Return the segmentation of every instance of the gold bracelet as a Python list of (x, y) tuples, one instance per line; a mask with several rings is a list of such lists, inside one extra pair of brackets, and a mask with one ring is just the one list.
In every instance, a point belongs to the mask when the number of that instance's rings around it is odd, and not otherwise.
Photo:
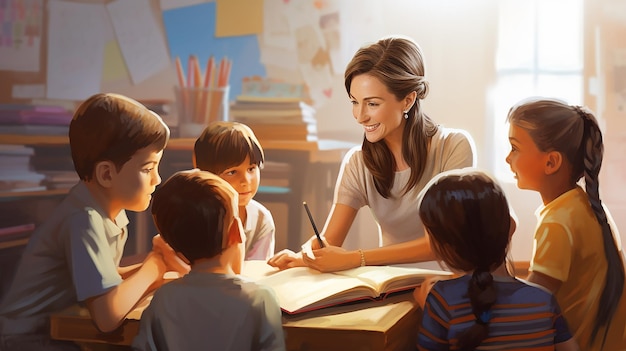
[(362, 250), (360, 249), (358, 249), (358, 251), (360, 254), (360, 265), (361, 267), (366, 266), (366, 263), (364, 254)]

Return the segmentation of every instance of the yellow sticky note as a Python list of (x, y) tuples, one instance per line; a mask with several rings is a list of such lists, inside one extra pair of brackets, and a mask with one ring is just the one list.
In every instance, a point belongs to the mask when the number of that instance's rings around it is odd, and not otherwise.
[(111, 40), (106, 43), (104, 50), (104, 61), (102, 75), (102, 80), (106, 82), (115, 81), (122, 78), (128, 77), (128, 71), (125, 64), (120, 48), (116, 40)]
[(237, 36), (246, 35), (261, 34), (263, 30), (263, 0), (216, 0), (216, 21), (215, 36), (220, 37)]

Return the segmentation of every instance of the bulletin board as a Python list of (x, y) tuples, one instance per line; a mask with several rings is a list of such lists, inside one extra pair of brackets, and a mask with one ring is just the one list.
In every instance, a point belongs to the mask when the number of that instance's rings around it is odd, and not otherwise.
[[(10, 0), (0, 2), (0, 6), (6, 6), (8, 11), (15, 12), (11, 6), (18, 3), (34, 1), (40, 6), (41, 18), (39, 28), (39, 54), (38, 70), (19, 70), (1, 69), (10, 65), (19, 65), (20, 59), (3, 57), (2, 48), (0, 44), (0, 103), (12, 103), (27, 102), (35, 99), (80, 101), (96, 92), (109, 91), (121, 93), (138, 99), (161, 98), (173, 98), (173, 86), (176, 82), (174, 72), (174, 59), (179, 56), (186, 66), (189, 55), (196, 55), (204, 65), (210, 55), (218, 58), (227, 57), (235, 61), (231, 81), (231, 95), (236, 96), (241, 90), (241, 80), (247, 76), (265, 76), (265, 68), (260, 59), (260, 52), (256, 34), (225, 35), (217, 37), (217, 1), (197, 0), (189, 5), (170, 8), (165, 7), (168, 1), (160, 0), (127, 1), (103, 0), (98, 1), (78, 0)], [(58, 20), (62, 15), (75, 26), (77, 14), (94, 15), (93, 11), (72, 10), (82, 4), (84, 8), (98, 6), (107, 10), (96, 10), (108, 14), (106, 21), (111, 27), (107, 39), (94, 38), (100, 40), (116, 41), (115, 52), (111, 53), (108, 41), (100, 64), (92, 57), (80, 62), (72, 52), (62, 59), (67, 66), (78, 67), (77, 74), (65, 73), (56, 74), (56, 68), (48, 73), (49, 62), (59, 62), (59, 47), (73, 48), (70, 40), (60, 40), (57, 34), (54, 46), (49, 46), (52, 31), (59, 29)], [(149, 37), (150, 45), (136, 35), (143, 29), (127, 24), (121, 27), (117, 20), (121, 16), (128, 17), (128, 11), (136, 11), (136, 15), (143, 15), (147, 12), (152, 12), (155, 26), (143, 30), (144, 37)], [(93, 71), (102, 72), (97, 84), (87, 85), (88, 89), (72, 88), (67, 92), (56, 94), (53, 87), (66, 80), (85, 84), (79, 80), (93, 82)], [(81, 23), (87, 25), (84, 31), (86, 36), (96, 33), (94, 28), (87, 34), (89, 20), (85, 19)], [(128, 55), (124, 48), (135, 48), (134, 56)], [(61, 35), (73, 34), (72, 29), (62, 28), (65, 32)], [(24, 98), (20, 98), (20, 91), (30, 90)], [(50, 61), (50, 56), (56, 51), (58, 59)], [(50, 77), (56, 75), (56, 85), (50, 83)], [(90, 44), (86, 38), (82, 43), (77, 41), (78, 45)], [(256, 15), (262, 19), (262, 7)], [(155, 52), (155, 46), (160, 46), (163, 50)], [(84, 91), (85, 96), (72, 96)], [(135, 50), (143, 44), (145, 50)], [(156, 67), (152, 71), (146, 72), (150, 67)], [(0, 26), (0, 41), (3, 33)], [(228, 9), (224, 9), (221, 13), (226, 14)], [(82, 34), (79, 28), (77, 38)], [(143, 57), (137, 57), (148, 51)], [(141, 3), (148, 6), (134, 5)], [(10, 22), (9, 28), (15, 27)]]
[[(12, 90), (14, 85), (40, 85), (45, 84), (46, 78), (46, 62), (47, 42), (42, 30), (40, 37), (39, 58), (39, 70), (34, 72), (28, 71), (15, 71), (3, 69), (0, 69), (0, 103), (16, 103), (30, 101), (30, 99), (13, 98)], [(41, 23), (40, 28), (42, 29), (47, 27), (47, 18), (45, 15), (45, 6), (48, 0), (43, 0)], [(8, 6), (8, 2), (3, 2), (1, 6)]]
[[(232, 59), (230, 82), (230, 98), (231, 102), (241, 91), (242, 81), (248, 77), (268, 77), (296, 84), (306, 83), (314, 101), (321, 103), (332, 98), (332, 74), (341, 74), (345, 65), (340, 56), (339, 12), (340, 0), (323, 2), (307, 0), (285, 2), (281, 0), (71, 0), (4, 0), (0, 5), (35, 2), (41, 5), (42, 12), (38, 71), (2, 69), (7, 59), (0, 44), (0, 103), (30, 101), (35, 100), (80, 101), (97, 92), (117, 92), (140, 100), (173, 98), (173, 89), (177, 81), (174, 61), (178, 56), (186, 67), (188, 55), (197, 55), (203, 67), (210, 57)], [(14, 58), (12, 64), (19, 64), (20, 60)], [(3, 34), (0, 26), (0, 41)], [(15, 91), (23, 92), (14, 96)]]

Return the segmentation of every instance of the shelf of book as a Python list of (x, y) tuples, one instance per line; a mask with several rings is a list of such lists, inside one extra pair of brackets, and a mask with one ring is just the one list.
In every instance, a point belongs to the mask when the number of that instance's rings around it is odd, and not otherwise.
[(52, 196), (60, 195), (64, 195), (68, 193), (69, 189), (55, 189), (51, 190), (47, 190), (27, 191), (0, 191), (0, 199), (7, 198), (14, 198), (18, 197), (20, 198), (29, 197)]
[(20, 239), (11, 240), (5, 241), (0, 241), (0, 250), (3, 249), (21, 246), (28, 244), (29, 238), (22, 238)]
[(30, 135), (8, 134), (0, 134), (0, 144), (21, 145), (59, 145), (68, 144), (69, 140), (67, 136), (38, 135)]
[[(68, 136), (54, 136), (30, 135), (0, 134), (0, 144), (21, 145), (64, 145), (69, 143)], [(290, 140), (258, 139), (265, 149), (294, 150), (310, 151), (318, 149), (318, 141)], [(195, 138), (171, 138), (167, 147), (168, 149), (183, 150), (192, 150), (195, 142)]]

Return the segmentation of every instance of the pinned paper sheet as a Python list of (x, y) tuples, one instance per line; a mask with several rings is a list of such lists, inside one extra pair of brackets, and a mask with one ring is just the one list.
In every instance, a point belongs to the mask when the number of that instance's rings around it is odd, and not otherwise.
[(49, 1), (48, 6), (49, 14), (47, 76), (47, 98), (65, 100), (83, 100), (100, 91), (103, 62), (104, 47), (106, 42), (106, 33), (110, 32), (110, 25), (104, 5), (58, 1)]
[(273, 48), (277, 48), (285, 50), (295, 50), (296, 42), (290, 27), (287, 14), (285, 13), (287, 5), (283, 0), (264, 0), (264, 10), (263, 15), (265, 20), (263, 22), (263, 32), (262, 36), (264, 44)]
[(220, 37), (261, 34), (263, 30), (263, 1), (253, 0), (216, 0), (216, 21), (215, 36)]
[(150, 0), (139, 0), (127, 1), (117, 0), (106, 5), (112, 22), (119, 45), (133, 83), (137, 84), (168, 67), (170, 63), (164, 36), (157, 22), (150, 4)]
[(40, 46), (43, 32), (42, 28), (43, 22), (43, 9), (42, 0), (29, 0), (25, 1), (11, 0), (0, 1), (0, 70), (23, 71), (38, 72), (40, 69)]
[(105, 44), (104, 59), (104, 64), (102, 77), (103, 81), (107, 82), (119, 80), (124, 78), (128, 76), (128, 72), (119, 46), (117, 40), (110, 40)]

